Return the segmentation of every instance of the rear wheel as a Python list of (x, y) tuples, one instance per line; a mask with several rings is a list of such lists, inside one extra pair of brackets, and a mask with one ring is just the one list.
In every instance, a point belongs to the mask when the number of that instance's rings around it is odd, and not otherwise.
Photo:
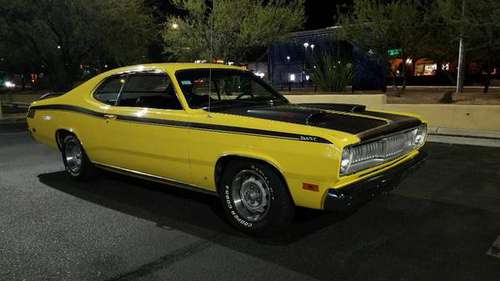
[(257, 161), (243, 160), (234, 160), (226, 166), (222, 176), (219, 191), (225, 211), (231, 223), (239, 229), (250, 234), (262, 235), (271, 234), (281, 230), (288, 225), (293, 217), (295, 208), (292, 200), (285, 183), (274, 169), (263, 163)]
[(66, 171), (71, 177), (80, 180), (85, 180), (90, 178), (96, 174), (96, 170), (95, 166), (91, 163), (86, 154), (80, 142), (76, 136), (71, 134), (64, 137), (62, 143), (62, 147), (61, 152)]

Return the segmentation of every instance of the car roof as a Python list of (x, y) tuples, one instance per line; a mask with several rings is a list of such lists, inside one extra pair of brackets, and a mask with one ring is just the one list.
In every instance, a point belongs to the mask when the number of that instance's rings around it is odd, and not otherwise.
[(195, 63), (158, 63), (154, 64), (142, 64), (122, 67), (108, 71), (106, 74), (110, 75), (129, 72), (159, 71), (170, 73), (173, 73), (179, 70), (194, 69), (204, 69), (208, 68), (219, 69), (229, 69), (244, 70), (244, 68), (242, 67), (225, 65), (221, 64)]

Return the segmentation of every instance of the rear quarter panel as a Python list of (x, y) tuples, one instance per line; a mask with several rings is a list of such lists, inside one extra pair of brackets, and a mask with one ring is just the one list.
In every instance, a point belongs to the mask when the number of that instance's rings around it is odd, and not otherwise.
[[(66, 130), (76, 134), (84, 146), (89, 156), (93, 156), (96, 147), (98, 147), (101, 140), (96, 132), (102, 125), (102, 118), (76, 112), (52, 109), (35, 110), (35, 113), (33, 118), (27, 118), (28, 127), (31, 132), (34, 139), (39, 142), (54, 148), (58, 148), (56, 138), (56, 134), (57, 130)], [(103, 80), (103, 75), (99, 75), (82, 84), (69, 92), (61, 96), (33, 102), (30, 108), (40, 106), (63, 105), (71, 105), (101, 112), (105, 111), (106, 107), (91, 100), (89, 96), (99, 81)]]

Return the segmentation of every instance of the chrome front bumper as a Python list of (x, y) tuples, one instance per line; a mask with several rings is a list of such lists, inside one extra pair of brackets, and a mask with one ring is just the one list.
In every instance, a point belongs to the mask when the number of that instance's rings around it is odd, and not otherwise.
[(375, 175), (341, 188), (335, 189), (329, 189), (326, 197), (324, 201), (324, 209), (326, 210), (339, 211), (346, 210), (368, 200), (381, 192), (387, 192), (391, 190), (401, 182), (409, 173), (414, 171), (422, 165), (426, 157), (426, 153), (421, 151), (415, 157), (381, 173)]

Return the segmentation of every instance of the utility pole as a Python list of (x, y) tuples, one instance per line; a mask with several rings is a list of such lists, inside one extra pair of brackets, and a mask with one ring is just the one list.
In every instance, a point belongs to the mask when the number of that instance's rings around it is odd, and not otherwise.
[[(460, 28), (462, 29), (460, 35), (459, 48), (458, 65), (457, 74), (456, 93), (462, 93), (463, 91), (464, 77), (464, 58), (465, 52), (464, 52), (463, 31), (463, 26)], [(466, 0), (462, 0), (462, 25), (465, 18), (465, 6)]]

